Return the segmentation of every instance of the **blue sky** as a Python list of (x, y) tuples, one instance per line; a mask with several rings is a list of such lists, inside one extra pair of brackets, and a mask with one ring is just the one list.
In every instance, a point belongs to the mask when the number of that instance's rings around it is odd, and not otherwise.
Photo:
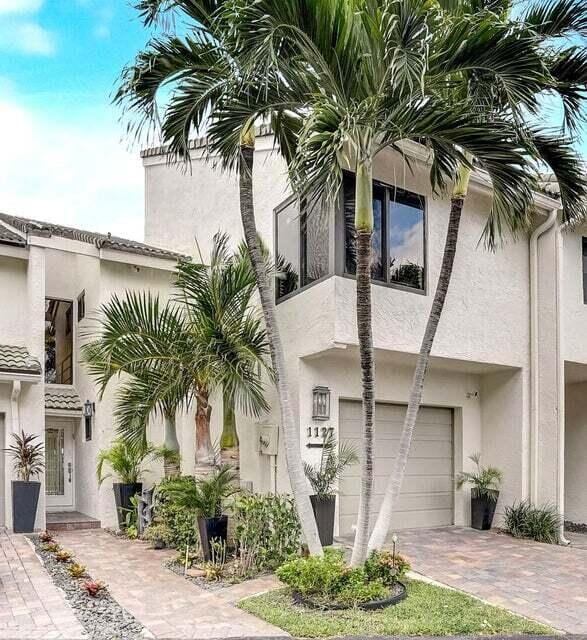
[(29, 217), (58, 222), (139, 239), (143, 237), (143, 174), (138, 148), (130, 144), (119, 121), (120, 112), (110, 104), (110, 97), (120, 71), (146, 43), (150, 34), (144, 29), (129, 0), (0, 0), (0, 210)]
[(149, 34), (142, 26), (134, 9), (124, 0), (0, 0), (0, 138), (3, 152), (0, 159), (0, 210), (140, 238), (143, 233), (143, 179), (138, 147), (131, 149), (119, 120), (119, 111), (110, 105), (110, 97), (120, 70), (147, 41)]

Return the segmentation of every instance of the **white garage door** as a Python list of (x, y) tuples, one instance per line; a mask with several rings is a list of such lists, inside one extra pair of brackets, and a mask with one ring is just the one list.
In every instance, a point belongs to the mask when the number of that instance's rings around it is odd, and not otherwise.
[[(453, 524), (453, 430), (452, 409), (421, 407), (419, 414), (402, 489), (392, 523), (393, 529), (445, 526)], [(405, 405), (377, 404), (376, 409), (375, 474), (373, 507), (375, 515), (379, 508), (389, 474), (396, 454), (406, 409)], [(360, 486), (360, 465), (354, 465), (346, 470), (341, 480), (339, 497), (340, 519), (340, 535), (351, 534), (357, 517)], [(361, 403), (356, 401), (340, 401), (340, 440), (352, 443), (360, 452), (362, 431)]]

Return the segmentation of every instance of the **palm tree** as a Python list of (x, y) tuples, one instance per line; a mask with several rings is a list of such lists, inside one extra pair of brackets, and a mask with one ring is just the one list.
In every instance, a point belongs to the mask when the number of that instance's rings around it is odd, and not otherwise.
[[(243, 27), (239, 35), (265, 66), (273, 65), (272, 76), (282, 77), (289, 93), (305, 94), (306, 116), (300, 130), (291, 170), (294, 184), (312, 198), (335, 197), (340, 187), (343, 169), (353, 169), (356, 176), (355, 209), (358, 338), (361, 361), (363, 413), (363, 449), (359, 510), (352, 564), (360, 564), (366, 556), (369, 537), (373, 479), (374, 366), (371, 327), (371, 241), (373, 229), (372, 168), (375, 158), (385, 149), (401, 150), (398, 144), (406, 138), (429, 145), (433, 153), (431, 179), (438, 190), (449, 181), (464, 187), (474, 159), (491, 177), (495, 194), (489, 229), (507, 223), (515, 232), (528, 222), (536, 176), (526, 157), (537, 136), (520, 135), (511, 119), (500, 118), (464, 101), (458, 103), (451, 88), (457, 78), (469, 72), (485, 73), (525, 104), (529, 104), (546, 71), (531, 44), (493, 21), (474, 23), (469, 16), (445, 20), (435, 3), (428, 1), (343, 0), (320, 3), (298, 0), (275, 2), (259, 0), (240, 12)], [(520, 76), (519, 59), (526, 59), (525, 76)]]
[(210, 265), (185, 261), (178, 264), (176, 282), (177, 295), (175, 300), (162, 304), (157, 296), (146, 293), (127, 292), (121, 300), (115, 295), (110, 302), (102, 306), (97, 338), (82, 347), (82, 357), (91, 375), (95, 376), (102, 394), (113, 376), (126, 375), (117, 393), (115, 412), (120, 434), (129, 443), (137, 445), (145, 442), (148, 419), (155, 412), (163, 415), (166, 428), (164, 447), (173, 452), (178, 451), (175, 423), (175, 412), (195, 399), (196, 467), (203, 472), (212, 467), (216, 460), (210, 436), (211, 394), (216, 390), (223, 391), (231, 406), (256, 417), (268, 409), (259, 370), (266, 367), (267, 345), (260, 321), (250, 303), (254, 288), (248, 258), (242, 249), (232, 256), (227, 250), (228, 236), (218, 234), (214, 239)]
[[(152, 39), (148, 46), (123, 73), (115, 101), (140, 116), (135, 128), (138, 134), (147, 126), (161, 123), (163, 141), (169, 144), (170, 153), (189, 162), (189, 136), (209, 125), (209, 150), (219, 156), (225, 169), (237, 169), (239, 177), (240, 210), (245, 240), (261, 303), (279, 400), (286, 464), (303, 533), (310, 552), (318, 555), (322, 553), (303, 468), (299, 432), (295, 419), (285, 355), (276, 316), (273, 294), (263, 248), (257, 233), (253, 195), (255, 123), (267, 116), (272, 119), (282, 153), (288, 156), (292, 121), (280, 96), (276, 97), (269, 89), (261, 95), (258, 91), (249, 92), (250, 84), (244, 82), (238, 42), (228, 35), (230, 28), (222, 32), (217, 29), (216, 13), (224, 7), (224, 0), (142, 0), (136, 4), (147, 27), (177, 10), (193, 21), (193, 27), (184, 38), (172, 35)], [(163, 117), (158, 116), (157, 101), (160, 89), (174, 87)], [(276, 107), (273, 98), (279, 101), (280, 106)]]
[[(587, 49), (571, 44), (556, 43), (557, 38), (587, 35), (587, 5), (575, 0), (551, 0), (527, 10), (525, 14), (509, 22), (510, 0), (441, 0), (453, 17), (457, 13), (479, 23), (491, 21), (514, 33), (514, 38), (528, 41), (531, 45), (528, 55), (515, 57), (521, 78), (531, 55), (541, 59), (544, 70), (541, 82), (524, 95), (508, 92), (508, 85), (496, 83), (496, 76), (486, 71), (479, 73), (472, 68), (463, 74), (452, 88), (457, 100), (466, 100), (486, 119), (505, 118), (516, 124), (518, 136), (526, 138), (527, 152), (535, 164), (550, 167), (560, 185), (563, 225), (573, 224), (583, 220), (587, 213), (587, 183), (580, 158), (573, 152), (569, 138), (548, 135), (525, 123), (529, 114), (539, 115), (540, 94), (557, 94), (565, 109), (565, 119), (571, 130), (575, 130), (584, 104), (587, 81)], [(472, 166), (470, 162), (458, 164), (458, 176), (451, 193), (449, 221), (442, 263), (434, 298), (419, 352), (397, 454), (369, 545), (369, 550), (381, 548), (390, 529), (393, 511), (400, 494), (423, 391), (430, 356), (451, 279), (457, 246), (461, 217), (467, 195)], [(508, 198), (499, 204), (500, 213), (490, 219), (485, 231), (487, 245), (492, 249), (508, 229), (516, 233), (519, 225), (511, 223), (515, 202)], [(511, 189), (516, 190), (519, 186), (512, 182)]]

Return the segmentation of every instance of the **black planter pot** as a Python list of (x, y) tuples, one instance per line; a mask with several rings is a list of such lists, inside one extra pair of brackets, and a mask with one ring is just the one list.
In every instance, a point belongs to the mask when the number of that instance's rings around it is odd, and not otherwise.
[(12, 481), (12, 497), (13, 531), (16, 533), (29, 533), (34, 531), (34, 527), (40, 491), (40, 482), (34, 481)]
[(215, 518), (198, 517), (198, 527), (202, 549), (203, 558), (206, 562), (212, 560), (211, 547), (211, 542), (226, 542), (227, 538), (227, 533), (228, 517), (225, 515)]
[(314, 514), (318, 529), (320, 541), (323, 546), (329, 546), (333, 544), (333, 537), (335, 513), (336, 496), (330, 496), (322, 498), (316, 495), (311, 495), (310, 498)]
[(131, 502), (132, 497), (142, 492), (142, 483), (127, 484), (119, 483), (114, 483), (113, 486), (119, 528), (125, 528), (126, 511), (134, 508)]
[(471, 493), (471, 527), (478, 530), (487, 530), (491, 529), (499, 494), (498, 492), (495, 493), (495, 497), (490, 498), (486, 495), (480, 496), (473, 490)]

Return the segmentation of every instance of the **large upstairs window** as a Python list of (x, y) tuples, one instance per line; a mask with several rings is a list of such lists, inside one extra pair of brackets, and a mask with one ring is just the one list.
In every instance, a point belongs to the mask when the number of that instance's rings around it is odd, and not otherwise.
[(319, 205), (309, 208), (303, 206), (300, 212), (299, 200), (292, 198), (276, 210), (276, 242), (275, 253), (277, 257), (276, 297), (280, 299), (328, 275), (329, 271), (329, 215), (327, 209)]
[(45, 304), (45, 383), (69, 385), (73, 384), (73, 302), (55, 299), (46, 299)]
[[(374, 181), (373, 196), (374, 230), (372, 242), (372, 276), (373, 280), (396, 285), (418, 291), (424, 291), (426, 282), (425, 239), (425, 204), (423, 196), (401, 189)], [(345, 233), (345, 273), (354, 275), (356, 271), (356, 235), (354, 226), (355, 200), (355, 175), (345, 174), (343, 188), (343, 210)]]

